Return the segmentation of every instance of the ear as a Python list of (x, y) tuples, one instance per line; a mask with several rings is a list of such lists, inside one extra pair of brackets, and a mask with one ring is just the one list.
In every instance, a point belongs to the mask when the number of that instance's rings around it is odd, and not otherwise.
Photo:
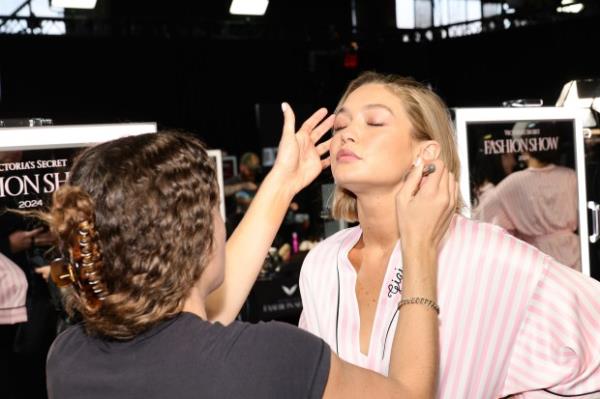
[(432, 161), (439, 158), (441, 151), (441, 146), (437, 141), (429, 140), (419, 143), (419, 155), (423, 160), (428, 161)]

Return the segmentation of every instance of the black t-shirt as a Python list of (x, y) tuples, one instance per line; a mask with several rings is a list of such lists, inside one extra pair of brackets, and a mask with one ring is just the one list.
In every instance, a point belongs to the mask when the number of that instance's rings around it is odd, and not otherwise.
[(58, 399), (83, 398), (89, 399), (160, 398), (321, 398), (327, 381), (330, 365), (330, 349), (324, 341), (291, 325), (274, 322), (254, 324), (235, 322), (227, 326), (207, 322), (193, 314), (184, 312), (174, 318), (162, 323), (129, 341), (111, 341), (88, 336), (81, 325), (73, 326), (60, 335), (53, 344), (47, 359), (47, 381), (49, 397)]

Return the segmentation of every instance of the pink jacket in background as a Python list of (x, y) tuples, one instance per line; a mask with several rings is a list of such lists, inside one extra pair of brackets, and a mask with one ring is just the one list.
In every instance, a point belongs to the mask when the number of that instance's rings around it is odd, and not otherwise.
[(577, 177), (574, 169), (553, 165), (542, 168), (530, 168), (510, 174), (488, 193), (482, 199), (474, 214), (479, 220), (499, 225), (529, 243), (552, 256), (561, 263), (581, 272), (580, 243), (579, 237), (575, 232), (578, 227), (578, 204)]
[(27, 283), (26, 278), (22, 270), (8, 258), (0, 253), (0, 324), (13, 324), (27, 321), (26, 304)]

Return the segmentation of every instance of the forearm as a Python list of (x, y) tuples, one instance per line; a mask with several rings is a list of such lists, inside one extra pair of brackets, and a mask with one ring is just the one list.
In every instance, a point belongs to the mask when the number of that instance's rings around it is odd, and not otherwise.
[[(399, 312), (398, 320), (391, 355), (389, 376), (397, 380), (404, 386), (410, 387), (416, 397), (430, 398), (435, 396), (439, 363), (438, 354), (438, 319), (436, 311), (427, 305), (418, 304), (404, 305)], [(437, 255), (435, 251), (428, 250), (404, 251), (404, 269), (402, 298), (422, 297), (437, 302)]]
[(210, 295), (207, 302), (207, 312), (209, 320), (218, 321), (226, 325), (234, 320), (246, 299), (261, 269), (267, 253), (280, 226), (284, 216), (295, 193), (290, 192), (286, 179), (273, 171), (265, 178), (244, 217), (226, 244), (226, 255), (225, 280), (221, 287)]

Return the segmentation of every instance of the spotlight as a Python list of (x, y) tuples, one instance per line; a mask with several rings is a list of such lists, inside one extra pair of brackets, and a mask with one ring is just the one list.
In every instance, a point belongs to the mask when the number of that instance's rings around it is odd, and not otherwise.
[(51, 0), (51, 7), (64, 8), (90, 9), (94, 9), (98, 0)]
[(229, 11), (231, 14), (238, 15), (255, 15), (260, 16), (264, 15), (268, 6), (269, 2), (268, 0), (232, 0), (232, 2)]
[(557, 7), (556, 11), (559, 13), (570, 13), (575, 14), (579, 13), (584, 9), (584, 5), (580, 3), (574, 3), (576, 4), (571, 3), (571, 4), (560, 7)]

